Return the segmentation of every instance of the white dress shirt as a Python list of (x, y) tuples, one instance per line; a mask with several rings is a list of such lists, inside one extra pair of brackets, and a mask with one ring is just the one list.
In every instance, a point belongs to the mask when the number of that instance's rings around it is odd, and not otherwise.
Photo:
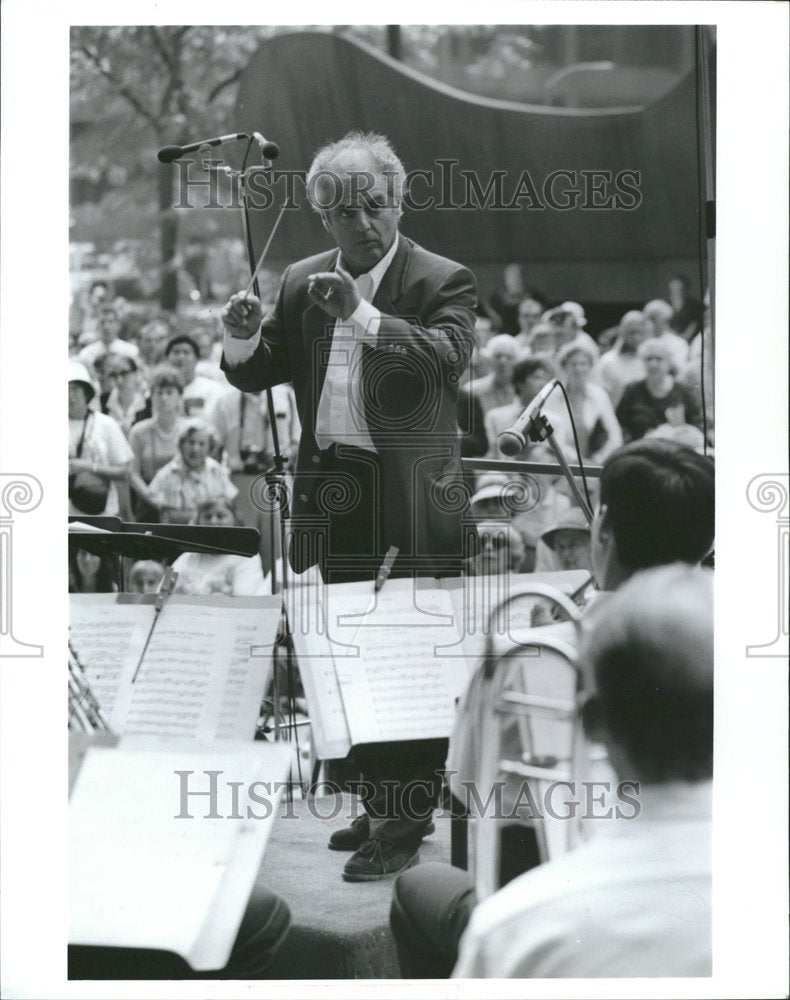
[[(350, 444), (368, 451), (376, 452), (365, 420), (360, 391), (360, 344), (365, 343), (375, 345), (379, 330), (381, 314), (371, 303), (396, 253), (398, 243), (397, 236), (389, 250), (368, 273), (357, 276), (355, 280), (361, 299), (356, 309), (348, 319), (335, 321), (330, 352), (316, 418), (315, 439), (321, 450), (329, 448), (333, 443)], [(260, 341), (260, 330), (248, 340), (233, 338), (226, 330), (224, 338), (224, 353), (229, 367), (235, 367), (252, 357)]]
[(711, 976), (711, 782), (694, 784), (642, 785), (637, 797), (642, 811), (634, 818), (600, 819), (599, 833), (588, 843), (519, 877), (478, 905), (463, 936), (454, 978), (534, 978)]

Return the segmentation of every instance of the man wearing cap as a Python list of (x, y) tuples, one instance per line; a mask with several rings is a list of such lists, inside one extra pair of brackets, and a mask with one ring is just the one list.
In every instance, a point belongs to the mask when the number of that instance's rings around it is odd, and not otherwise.
[[(69, 423), (69, 515), (90, 514), (115, 515), (119, 513), (119, 500), (116, 482), (125, 478), (133, 455), (131, 448), (116, 421), (108, 415), (92, 410), (89, 405), (96, 394), (95, 387), (85, 366), (78, 361), (69, 361), (68, 401)], [(72, 483), (79, 483), (78, 475), (84, 473), (83, 482), (91, 483), (97, 498), (102, 497), (106, 488), (106, 501), (103, 509), (89, 511), (81, 510), (72, 497)]]

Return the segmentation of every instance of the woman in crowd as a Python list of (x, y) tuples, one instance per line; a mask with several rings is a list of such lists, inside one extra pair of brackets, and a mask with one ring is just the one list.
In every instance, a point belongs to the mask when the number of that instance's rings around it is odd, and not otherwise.
[(565, 345), (558, 354), (557, 361), (563, 372), (563, 380), (568, 396), (576, 427), (582, 457), (596, 464), (602, 464), (608, 456), (623, 443), (622, 433), (606, 390), (589, 379), (596, 360), (594, 353), (577, 340)]
[(147, 401), (139, 385), (138, 365), (134, 358), (114, 354), (109, 361), (108, 380), (112, 386), (102, 405), (103, 412), (114, 418), (128, 439), (133, 425), (146, 411)]
[(69, 554), (69, 593), (117, 593), (119, 588), (117, 583), (115, 558), (109, 556), (101, 557), (82, 549), (72, 548)]
[(206, 422), (198, 418), (191, 418), (177, 435), (178, 453), (162, 468), (156, 473), (148, 489), (148, 499), (158, 509), (161, 520), (166, 523), (188, 524), (194, 519), (201, 504), (211, 500), (233, 501), (239, 490), (231, 483), (228, 470), (209, 455), (214, 445), (212, 432)]
[(133, 456), (130, 472), (130, 481), (133, 488), (133, 509), (137, 521), (158, 521), (158, 513), (149, 496), (149, 485), (158, 471), (171, 461), (178, 451), (178, 439), (187, 421), (181, 414), (181, 401), (182, 387), (179, 373), (168, 365), (159, 365), (153, 369), (151, 377), (151, 396), (152, 416), (137, 423), (131, 428), (130, 439)]
[(666, 424), (678, 427), (687, 424), (701, 428), (701, 414), (699, 402), (694, 391), (675, 380), (676, 372), (669, 347), (656, 338), (650, 338), (642, 343), (638, 352), (646, 367), (646, 378), (627, 387), (617, 410), (617, 417), (628, 440), (635, 440), (644, 437), (648, 431)]
[[(172, 568), (179, 573), (175, 589), (176, 593), (201, 595), (219, 593), (234, 596), (253, 596), (265, 593), (264, 579), (260, 560), (257, 554), (253, 556), (188, 552), (177, 557)], [(219, 499), (206, 501), (199, 506), (195, 519), (197, 525), (222, 527), (244, 526), (231, 501)]]
[(69, 431), (69, 515), (117, 515), (120, 509), (117, 482), (125, 479), (132, 456), (131, 449), (116, 421), (110, 416), (90, 409), (89, 405), (95, 394), (95, 388), (85, 366), (77, 361), (69, 361), (68, 401)]

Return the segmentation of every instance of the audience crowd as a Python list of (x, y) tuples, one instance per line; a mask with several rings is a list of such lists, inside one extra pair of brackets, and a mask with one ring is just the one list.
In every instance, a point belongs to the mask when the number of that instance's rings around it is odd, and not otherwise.
[[(241, 584), (195, 560), (189, 567), (190, 592), (258, 593), (276, 558), (271, 551), (269, 516), (253, 499), (256, 481), (273, 463), (275, 436), (265, 393), (243, 393), (229, 385), (220, 369), (222, 337), (220, 320), (209, 313), (185, 326), (186, 316), (134, 315), (124, 299), (89, 295), (81, 330), (72, 332), (69, 383), (70, 451), (70, 514), (117, 515), (126, 521), (247, 525), (261, 530), (261, 572), (242, 574)], [(466, 458), (504, 459), (497, 438), (553, 377), (561, 381), (543, 409), (568, 460), (598, 466), (623, 443), (645, 438), (666, 438), (703, 452), (714, 443), (711, 410), (704, 414), (701, 401), (703, 331), (707, 333), (708, 311), (690, 295), (684, 278), (670, 280), (666, 299), (656, 298), (624, 314), (617, 326), (591, 334), (583, 305), (569, 300), (552, 307), (540, 290), (526, 286), (519, 266), (505, 267), (502, 287), (481, 303), (476, 326), (476, 347), (459, 391), (457, 413), (462, 453)], [(589, 568), (589, 531), (562, 476), (517, 477), (499, 472), (466, 473), (472, 510), (485, 545), (472, 571), (491, 572), (506, 567), (514, 571)], [(273, 413), (279, 446), (288, 467), (298, 448), (300, 426), (291, 386), (273, 389)], [(546, 443), (529, 441), (518, 460), (554, 461)], [(73, 587), (107, 586), (107, 573), (84, 574), (72, 566)], [(126, 583), (144, 588), (153, 586), (155, 563), (150, 562)]]

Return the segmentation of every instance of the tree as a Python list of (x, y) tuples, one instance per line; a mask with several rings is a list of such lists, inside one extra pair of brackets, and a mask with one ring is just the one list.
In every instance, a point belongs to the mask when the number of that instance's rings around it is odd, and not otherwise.
[(182, 144), (197, 136), (208, 136), (224, 130), (235, 94), (235, 86), (251, 55), (263, 40), (279, 29), (263, 27), (168, 26), (134, 26), (130, 27), (76, 27), (72, 29), (71, 70), (72, 126), (73, 131), (72, 168), (95, 169), (95, 163), (109, 165), (108, 148), (113, 150), (112, 161), (117, 183), (108, 180), (105, 202), (125, 190), (142, 205), (155, 188), (162, 274), (159, 298), (162, 308), (173, 309), (177, 306), (177, 277), (180, 216), (174, 208), (176, 167), (157, 164), (150, 155), (140, 156), (141, 147)]

